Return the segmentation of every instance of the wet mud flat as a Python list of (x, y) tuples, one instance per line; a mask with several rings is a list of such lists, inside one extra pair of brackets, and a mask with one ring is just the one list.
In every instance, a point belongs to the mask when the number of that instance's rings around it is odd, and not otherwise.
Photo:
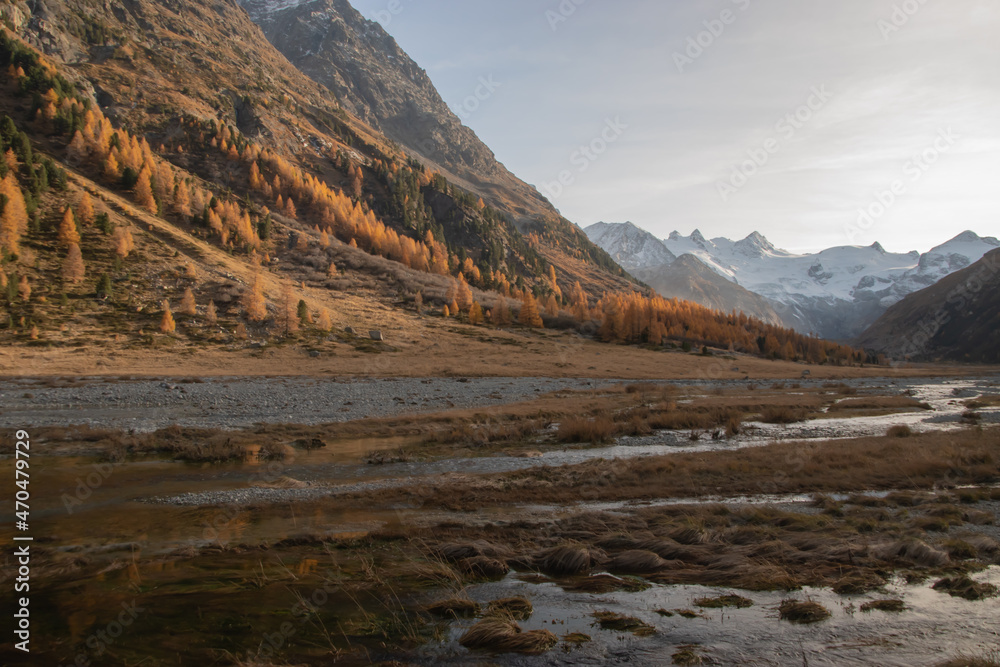
[[(661, 386), (560, 387), (567, 404), (543, 419), (521, 409), (503, 417), (514, 424), (529, 413), (539, 429), (506, 431), (498, 449), (465, 441), (481, 427), (466, 413), (430, 418), (420, 437), (380, 425), (355, 439), (334, 439), (317, 450), (300, 443), (270, 450), (265, 426), (247, 432), (251, 459), (175, 458), (192, 448), (137, 451), (96, 440), (39, 461), (37, 562), (39, 652), (50, 664), (70, 664), (80, 655), (98, 665), (519, 664), (836, 664), (937, 665), (964, 655), (995, 662), (999, 539), (1000, 432), (993, 425), (995, 380), (976, 380), (765, 387), (688, 385), (666, 398)], [(655, 420), (668, 399), (671, 428), (574, 445), (558, 441), (559, 420), (606, 413)], [(133, 602), (144, 612), (99, 655), (88, 643)], [(732, 436), (721, 426), (683, 428), (680, 421), (723, 410), (746, 415)], [(753, 419), (773, 405), (783, 411), (808, 406), (809, 418), (784, 424)], [(393, 462), (371, 452), (417, 452), (427, 446), (427, 455)], [(190, 431), (149, 433), (148, 441), (188, 438)], [(301, 440), (308, 431), (282, 427), (275, 438)], [(531, 386), (513, 400), (550, 401)], [(905, 435), (888, 435), (888, 428), (906, 425)]]

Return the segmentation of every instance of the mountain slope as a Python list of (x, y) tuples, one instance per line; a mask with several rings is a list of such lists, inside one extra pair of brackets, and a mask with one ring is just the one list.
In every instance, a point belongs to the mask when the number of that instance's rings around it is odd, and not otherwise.
[[(230, 164), (202, 160), (204, 132), (191, 132), (193, 123), (223, 122), (238, 135), (236, 142), (241, 152), (245, 140), (271, 151), (334, 187), (348, 191), (396, 232), (421, 241), (429, 231), (460, 261), (470, 256), (483, 275), (502, 271), (505, 281), (550, 290), (546, 277), (551, 264), (569, 285), (577, 280), (593, 296), (630, 285), (621, 268), (558, 215), (516, 221), (511, 214), (477, 202), (462, 185), (440, 179), (388, 138), (344, 110), (329, 90), (302, 73), (271, 45), (235, 0), (225, 0), (209, 5), (193, 0), (165, 4), (135, 0), (123, 5), (84, 0), (62, 2), (6, 5), (18, 34), (65, 66), (68, 75), (112, 122), (139, 131), (153, 147), (166, 147), (170, 161), (214, 182), (224, 180), (236, 193), (245, 189), (249, 163)], [(302, 209), (302, 222), (317, 226), (316, 211)], [(259, 202), (273, 208), (275, 201)]]
[(707, 307), (725, 312), (739, 311), (773, 325), (784, 325), (783, 318), (768, 300), (743, 288), (719, 275), (693, 255), (685, 254), (669, 265), (648, 269), (635, 269), (633, 275), (664, 296), (692, 301)]
[(1000, 362), (1000, 248), (989, 253), (972, 265), (952, 273), (926, 289), (913, 293), (888, 309), (859, 339), (862, 346), (888, 355), (896, 360), (928, 360), (941, 359), (958, 361), (995, 363)]
[[(426, 74), (377, 23), (368, 21), (345, 0), (239, 0), (273, 45), (304, 73), (336, 94), (341, 107), (402, 146), (409, 156), (417, 158), (427, 169), (444, 174), (450, 181), (478, 195), (502, 213), (509, 216), (519, 232), (535, 235), (547, 260), (566, 271), (569, 279), (581, 281), (593, 293), (626, 287), (624, 272), (601, 250), (569, 223), (533, 188), (511, 174), (469, 128), (465, 127), (442, 99)], [(570, 268), (580, 262), (594, 266), (591, 275), (571, 272)]]

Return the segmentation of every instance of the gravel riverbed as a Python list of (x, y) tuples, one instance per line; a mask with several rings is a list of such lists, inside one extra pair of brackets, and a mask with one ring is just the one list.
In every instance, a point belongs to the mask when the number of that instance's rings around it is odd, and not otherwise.
[(149, 432), (175, 424), (186, 427), (237, 429), (263, 423), (323, 424), (461, 408), (488, 407), (526, 400), (538, 395), (564, 389), (583, 389), (606, 385), (613, 382), (582, 379), (520, 378), (450, 378), (332, 379), (280, 378), (201, 378), (196, 380), (152, 379), (83, 378), (55, 383), (46, 379), (5, 380), (0, 387), (0, 428), (82, 425)]

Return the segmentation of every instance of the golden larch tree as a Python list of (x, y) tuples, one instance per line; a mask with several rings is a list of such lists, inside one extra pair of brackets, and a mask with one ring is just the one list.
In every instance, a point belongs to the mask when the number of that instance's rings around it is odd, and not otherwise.
[(297, 302), (292, 286), (290, 282), (285, 282), (282, 286), (281, 298), (279, 303), (278, 324), (286, 335), (297, 332), (299, 328), (299, 318), (297, 312)]
[(171, 311), (169, 301), (164, 299), (163, 304), (163, 313), (160, 325), (160, 331), (164, 333), (173, 333), (177, 327)]
[(77, 217), (80, 223), (88, 226), (93, 224), (95, 219), (95, 211), (92, 199), (89, 193), (85, 192), (81, 198), (77, 208)]
[(521, 302), (521, 307), (518, 318), (518, 322), (525, 326), (535, 328), (541, 328), (543, 325), (541, 316), (539, 315), (537, 303), (533, 295), (529, 292), (525, 292)]
[(509, 324), (511, 320), (509, 307), (506, 298), (502, 296), (498, 296), (493, 308), (491, 310), (493, 324), (499, 326)]
[(18, 284), (18, 293), (21, 299), (26, 302), (30, 300), (32, 290), (30, 282), (27, 276), (22, 276)]
[(62, 277), (64, 282), (71, 284), (77, 284), (83, 281), (85, 274), (85, 267), (79, 245), (75, 243), (71, 243), (62, 265)]
[(321, 308), (317, 323), (317, 327), (322, 331), (329, 332), (333, 327), (331, 316), (329, 310), (326, 308)]
[(553, 317), (558, 315), (559, 311), (559, 305), (555, 295), (550, 293), (547, 298), (545, 305), (545, 313)]
[(79, 245), (80, 241), (80, 236), (76, 226), (75, 218), (71, 207), (67, 206), (64, 212), (58, 232), (58, 239), (61, 244), (67, 247), (74, 244)]
[(192, 215), (192, 202), (190, 189), (185, 178), (180, 178), (174, 193), (174, 209), (180, 216), (189, 217)]
[(217, 322), (217, 310), (215, 305), (214, 300), (210, 300), (206, 308), (205, 319), (207, 323), (214, 324)]
[(12, 254), (18, 253), (20, 239), (28, 230), (28, 216), (23, 194), (12, 170), (0, 183), (0, 195), (6, 196), (6, 203), (3, 208), (2, 217), (0, 217), (0, 246)]
[(115, 247), (116, 255), (122, 259), (127, 258), (134, 248), (134, 241), (130, 230), (119, 226), (115, 231), (112, 239)]
[(156, 214), (158, 210), (153, 191), (151, 180), (151, 173), (149, 168), (143, 167), (139, 174), (134, 191), (135, 200), (138, 205), (152, 214)]
[(197, 314), (197, 310), (195, 297), (191, 288), (185, 288), (179, 308), (179, 312), (183, 314), (193, 316)]
[(455, 300), (458, 306), (461, 311), (466, 311), (470, 309), (473, 302), (473, 296), (470, 288), (465, 279), (463, 274), (459, 274), (458, 282)]
[(483, 312), (479, 303), (474, 301), (469, 311), (469, 322), (473, 325), (480, 325), (484, 320)]
[(252, 321), (262, 321), (267, 318), (267, 306), (263, 291), (263, 284), (259, 275), (255, 275), (251, 286), (245, 290), (241, 301), (245, 313), (248, 319)]

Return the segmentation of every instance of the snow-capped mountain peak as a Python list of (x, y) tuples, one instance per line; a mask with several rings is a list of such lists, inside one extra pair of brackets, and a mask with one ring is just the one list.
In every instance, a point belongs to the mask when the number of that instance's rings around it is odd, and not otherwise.
[(605, 250), (625, 269), (631, 271), (641, 268), (669, 265), (678, 258), (658, 239), (650, 233), (639, 228), (630, 222), (619, 224), (598, 222), (584, 230), (590, 239)]
[(749, 258), (762, 258), (767, 255), (776, 253), (776, 247), (771, 243), (760, 233), (755, 231), (740, 241), (736, 242), (733, 246), (733, 251), (737, 252)]
[[(692, 255), (723, 277), (778, 304), (788, 326), (833, 339), (846, 339), (858, 335), (889, 307), (909, 294), (934, 284), (940, 279), (977, 261), (989, 251), (1000, 246), (1000, 241), (967, 231), (923, 254), (917, 252), (899, 253), (888, 252), (882, 245), (832, 247), (815, 254), (796, 254), (777, 248), (757, 231), (736, 243), (722, 237), (708, 241), (698, 229), (687, 238), (674, 231), (661, 243), (673, 256)], [(587, 232), (593, 241), (607, 250), (628, 270), (649, 268), (644, 256), (630, 255), (624, 246), (618, 245), (614, 253), (588, 228)], [(630, 235), (644, 233), (633, 225), (628, 225)], [(603, 225), (603, 234), (608, 234), (615, 225)]]

